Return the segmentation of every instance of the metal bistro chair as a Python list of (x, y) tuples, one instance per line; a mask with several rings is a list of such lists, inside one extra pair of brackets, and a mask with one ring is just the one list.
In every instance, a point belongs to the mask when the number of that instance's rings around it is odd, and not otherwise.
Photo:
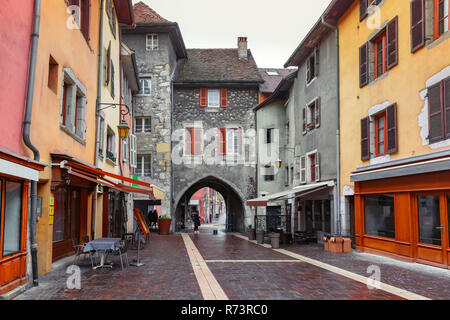
[(72, 243), (74, 250), (75, 255), (74, 256), (74, 264), (78, 264), (77, 265), (79, 264), (77, 263), (81, 255), (85, 255), (84, 256), (85, 259), (88, 255), (90, 258), (92, 267), (94, 266), (93, 259), (94, 258), (92, 258), (95, 253), (95, 251), (84, 252), (84, 250), (86, 243), (80, 244), (73, 238), (72, 239)]
[(128, 235), (124, 235), (123, 239), (121, 241), (121, 245), (118, 250), (119, 251), (114, 252), (114, 255), (119, 255), (121, 263), (122, 270), (124, 269), (123, 260), (123, 256), (125, 259), (127, 268), (129, 265), (128, 255), (127, 253), (130, 246), (132, 240), (132, 236)]

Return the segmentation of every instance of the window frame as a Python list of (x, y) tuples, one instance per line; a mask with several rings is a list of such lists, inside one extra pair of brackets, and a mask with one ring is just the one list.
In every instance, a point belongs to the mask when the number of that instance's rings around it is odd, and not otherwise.
[[(152, 175), (152, 159), (151, 154), (146, 153), (144, 154), (137, 154), (137, 158), (135, 172), (136, 173), (140, 176), (143, 177), (151, 177)], [(145, 159), (146, 157), (150, 158), (148, 162), (150, 167), (149, 166), (148, 174), (145, 174), (145, 168), (144, 170), (145, 163)], [(141, 164), (140, 172), (138, 171), (139, 165), (140, 162)]]
[[(159, 50), (159, 35), (154, 33), (148, 33), (150, 34), (146, 34), (146, 51), (155, 51)], [(151, 37), (151, 44), (149, 44), (149, 37)], [(156, 42), (156, 46), (155, 44)]]
[[(434, 31), (433, 30), (434, 36), (434, 40), (436, 40), (443, 36), (445, 33), (449, 31), (449, 27), (450, 17), (449, 13), (450, 5), (450, 0), (433, 0), (433, 17), (434, 27), (433, 25)], [(439, 7), (442, 2), (445, 8), (445, 3), (447, 3), (447, 16), (440, 17), (440, 12)], [(442, 33), (440, 33), (440, 22), (447, 20), (447, 30), (444, 29)]]
[[(372, 41), (373, 42), (374, 56), (374, 78), (377, 79), (387, 73), (387, 30), (384, 30), (379, 36)], [(382, 59), (381, 63), (382, 67), (382, 73), (379, 74), (378, 71), (379, 64), (378, 57), (379, 50), (378, 45), (381, 41), (382, 43), (382, 50), (381, 48)]]
[[(375, 128), (375, 151), (376, 157), (384, 156), (384, 155), (388, 154), (387, 151), (388, 147), (387, 140), (387, 117), (386, 110), (385, 110), (381, 112), (375, 115), (374, 114)], [(377, 121), (381, 118), (384, 118), (383, 123), (383, 127), (382, 129), (384, 130), (383, 135), (383, 142), (379, 142), (379, 132), (380, 130), (379, 125), (379, 121)], [(384, 151), (382, 154), (380, 151), (380, 143), (384, 143)]]
[[(207, 108), (218, 109), (220, 108), (221, 104), (221, 90), (219, 89), (207, 89)], [(213, 93), (217, 94), (217, 106), (216, 104), (212, 104), (212, 100), (210, 96), (210, 92), (211, 94)]]
[[(184, 155), (187, 156), (201, 156), (203, 153), (203, 128), (199, 126), (186, 126), (184, 132), (185, 136), (184, 137)], [(188, 147), (187, 138), (187, 134), (190, 130), (190, 138), (189, 142), (190, 146), (190, 150)], [(197, 135), (201, 136), (200, 137), (200, 141), (197, 141)], [(196, 146), (198, 146), (200, 150), (197, 150)]]
[[(226, 128), (226, 154), (231, 156), (235, 156), (240, 154), (239, 149), (239, 139), (240, 141), (239, 134), (239, 128), (237, 127), (230, 127)], [(232, 139), (229, 139), (230, 135), (231, 132), (232, 134)], [(232, 152), (229, 151), (232, 150)]]
[[(134, 123), (135, 133), (151, 133), (152, 131), (152, 117), (150, 116), (136, 116), (134, 120)], [(138, 126), (137, 121), (140, 120), (142, 121), (141, 128), (142, 128), (141, 131), (139, 131), (137, 130)], [(145, 129), (147, 128), (148, 130)]]
[[(152, 81), (151, 83), (152, 78), (150, 77), (143, 77), (139, 79), (140, 83), (140, 90), (137, 94), (137, 96), (151, 96), (152, 92)], [(149, 93), (146, 93), (146, 88), (148, 89)], [(147, 82), (148, 86), (145, 85)]]

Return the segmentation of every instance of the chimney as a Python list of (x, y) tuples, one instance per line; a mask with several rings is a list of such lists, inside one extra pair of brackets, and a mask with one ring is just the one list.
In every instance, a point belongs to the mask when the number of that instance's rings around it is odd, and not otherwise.
[(248, 48), (247, 37), (238, 37), (238, 55), (239, 59), (243, 59), (247, 60), (248, 58)]

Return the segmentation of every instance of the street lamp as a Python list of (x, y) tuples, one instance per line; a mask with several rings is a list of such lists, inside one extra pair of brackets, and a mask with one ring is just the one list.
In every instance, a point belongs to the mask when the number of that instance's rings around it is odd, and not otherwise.
[[(279, 159), (275, 161), (275, 164), (278, 169), (280, 169), (282, 166), (283, 161), (280, 159)], [(295, 148), (286, 147), (282, 147), (279, 149), (283, 149), (294, 153), (295, 155)]]
[(130, 129), (127, 123), (125, 122), (124, 117), (130, 113), (130, 111), (129, 107), (125, 104), (104, 103), (99, 103), (99, 105), (108, 105), (108, 106), (99, 110), (100, 111), (112, 107), (112, 108), (116, 108), (116, 106), (123, 106), (127, 109), (126, 110), (120, 109), (120, 113), (122, 117), (119, 126), (118, 124), (118, 129), (119, 137), (123, 140), (127, 138), (129, 134)]

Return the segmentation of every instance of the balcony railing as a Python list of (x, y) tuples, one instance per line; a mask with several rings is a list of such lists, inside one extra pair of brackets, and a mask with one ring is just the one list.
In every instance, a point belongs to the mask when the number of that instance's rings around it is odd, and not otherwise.
[(263, 230), (266, 232), (272, 232), (278, 230), (283, 230), (284, 233), (291, 233), (291, 215), (254, 215), (255, 221), (255, 226), (256, 230)]

